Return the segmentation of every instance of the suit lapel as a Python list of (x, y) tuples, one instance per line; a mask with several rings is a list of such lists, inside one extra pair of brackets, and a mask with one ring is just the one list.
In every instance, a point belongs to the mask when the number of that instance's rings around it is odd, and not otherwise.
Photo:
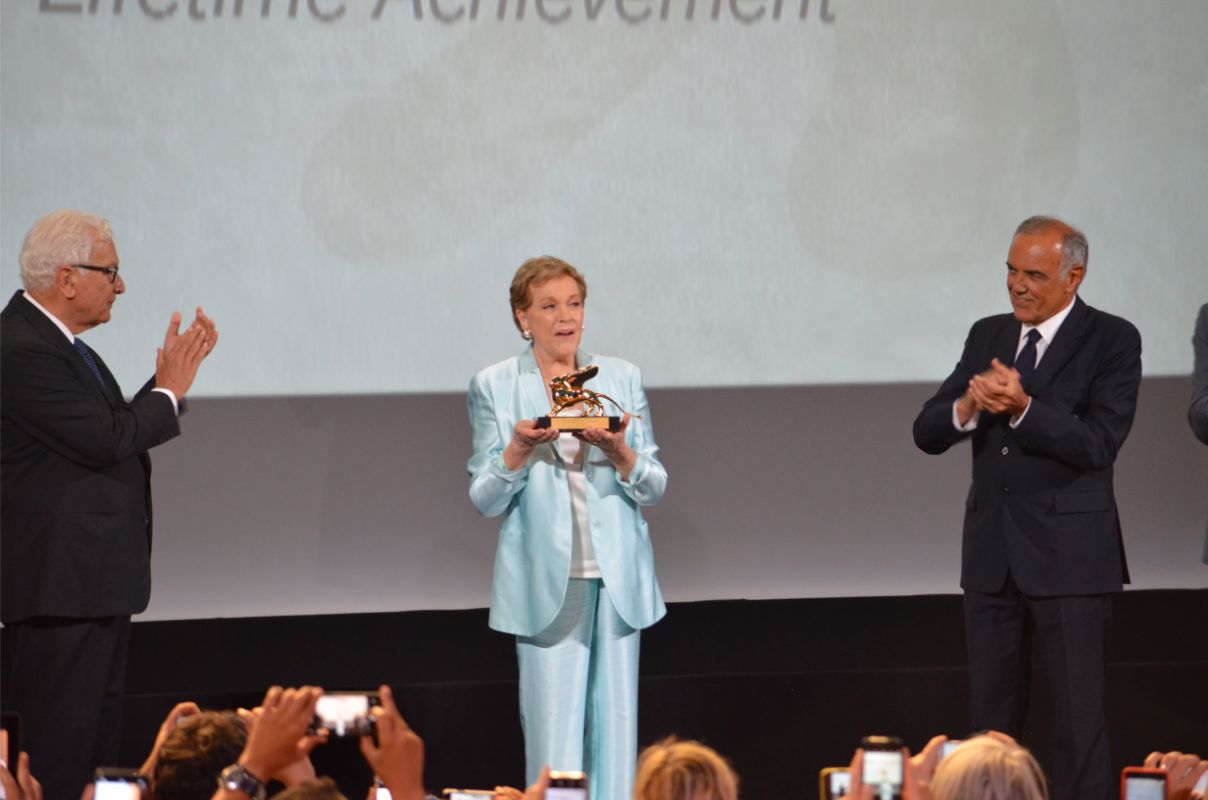
[[(995, 356), (1003, 365), (1014, 366), (1021, 330), (1021, 324), (1011, 315), (1005, 315), (1004, 324), (995, 341)], [(990, 364), (986, 363), (986, 369), (990, 369)]]
[(102, 387), (97, 381), (79, 353), (63, 333), (44, 313), (25, 298), (22, 292), (18, 291), (10, 303), (42, 338), (65, 355), (81, 382), (99, 394), (112, 409), (117, 407), (117, 398), (121, 397), (120, 389), (117, 385), (116, 381), (96, 352), (91, 351), (106, 382), (106, 386)]
[(1076, 297), (1070, 313), (1061, 325), (1037, 366), (1031, 382), (1031, 389), (1033, 393), (1046, 387), (1080, 349), (1086, 337), (1089, 319), (1088, 308), (1082, 300)]
[[(104, 381), (104, 393), (112, 408), (116, 408), (119, 405), (124, 405), (124, 400), (118, 383), (100, 356), (96, 351), (89, 348), (94, 360), (96, 363)], [(93, 380), (95, 384), (95, 378)]]
[(521, 417), (533, 418), (548, 414), (550, 405), (545, 390), (543, 379), (532, 350), (531, 346), (520, 355), (518, 362), (519, 380), (521, 392)]

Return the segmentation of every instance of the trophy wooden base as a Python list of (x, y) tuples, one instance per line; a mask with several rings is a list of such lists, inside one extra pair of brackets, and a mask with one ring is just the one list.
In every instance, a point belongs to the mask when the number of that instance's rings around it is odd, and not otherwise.
[(614, 433), (620, 430), (621, 418), (616, 416), (542, 416), (537, 418), (536, 424), (539, 429), (552, 428), (559, 430), (572, 432), (590, 429), (605, 429)]

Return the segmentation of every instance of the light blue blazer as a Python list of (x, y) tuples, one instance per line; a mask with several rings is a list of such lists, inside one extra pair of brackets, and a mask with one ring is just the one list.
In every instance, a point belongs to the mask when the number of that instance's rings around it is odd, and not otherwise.
[[(549, 413), (550, 404), (531, 346), (520, 355), (481, 370), (469, 383), (468, 408), (473, 434), (473, 455), (468, 463), (471, 501), (483, 516), (503, 516), (494, 570), (489, 624), (494, 630), (533, 637), (549, 626), (562, 606), (568, 584), (572, 554), (572, 510), (566, 467), (556, 443), (538, 445), (520, 470), (507, 470), (501, 454), (511, 439), (514, 426), (522, 418), (535, 418)], [(621, 359), (577, 353), (578, 366), (597, 365), (600, 371), (588, 387), (611, 396), (633, 414), (625, 438), (638, 457), (628, 481), (623, 481), (599, 449), (588, 445), (584, 466), (587, 510), (593, 547), (603, 581), (621, 618), (633, 629), (646, 629), (666, 613), (656, 577), (647, 525), (639, 508), (660, 501), (668, 476), (658, 457), (639, 369)]]

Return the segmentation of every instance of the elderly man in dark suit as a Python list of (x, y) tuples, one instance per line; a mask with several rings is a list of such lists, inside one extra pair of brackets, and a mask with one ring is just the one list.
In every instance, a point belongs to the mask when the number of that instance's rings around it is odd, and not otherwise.
[(913, 425), (916, 445), (934, 455), (967, 438), (972, 441), (973, 475), (964, 517), (961, 584), (964, 596), (974, 727), (1021, 735), (1029, 682), (1027, 642), (1033, 641), (1045, 668), (1053, 701), (1054, 724), (1050, 765), (1057, 800), (1097, 800), (1114, 794), (1105, 715), (1106, 649), (1111, 617), (1111, 598), (1128, 578), (1113, 486), (1113, 463), (1133, 423), (1141, 374), (1141, 339), (1129, 322), (1086, 305), (1076, 294), (1087, 267), (1087, 243), (1083, 234), (1053, 217), (1033, 217), (1018, 227), (1007, 258), (1007, 286), (1014, 313), (985, 318), (973, 324), (957, 367), (923, 408)]
[(218, 340), (213, 323), (199, 309), (191, 326), (180, 334), (181, 314), (173, 314), (164, 343), (157, 353), (154, 378), (129, 402), (102, 360), (78, 335), (109, 320), (113, 303), (125, 290), (118, 255), (105, 219), (65, 209), (40, 219), (27, 234), (19, 260), (23, 285), (0, 315), (0, 534), (2, 585), (0, 607), (12, 648), (5, 702), (23, 716), (25, 749), (30, 752), (33, 772), (41, 776), (48, 800), (77, 800), (94, 767), (117, 761), (130, 616), (147, 608), (150, 590), (151, 507), (149, 449), (178, 435), (178, 405), (190, 388), (200, 364)]

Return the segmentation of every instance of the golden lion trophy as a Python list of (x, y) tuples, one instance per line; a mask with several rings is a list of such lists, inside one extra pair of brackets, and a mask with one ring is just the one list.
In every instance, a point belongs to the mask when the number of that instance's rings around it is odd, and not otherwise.
[[(549, 382), (553, 403), (549, 415), (537, 418), (537, 427), (575, 432), (588, 429), (606, 429), (613, 433), (620, 430), (621, 418), (617, 416), (605, 416), (602, 398), (607, 400), (624, 413), (623, 407), (614, 399), (606, 394), (584, 388), (583, 384), (598, 374), (598, 366), (588, 365), (570, 374), (552, 378)], [(579, 405), (582, 414), (578, 416), (569, 415), (559, 416), (564, 410)]]

